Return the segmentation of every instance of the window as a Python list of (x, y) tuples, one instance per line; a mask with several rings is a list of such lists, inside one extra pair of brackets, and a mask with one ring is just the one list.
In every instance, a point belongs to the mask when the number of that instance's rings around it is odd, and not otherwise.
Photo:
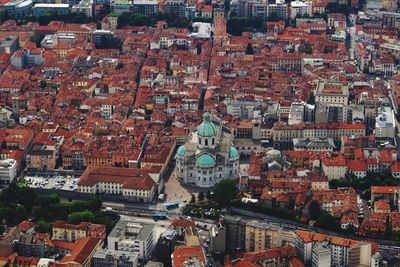
[(205, 146), (208, 146), (208, 139), (205, 139)]

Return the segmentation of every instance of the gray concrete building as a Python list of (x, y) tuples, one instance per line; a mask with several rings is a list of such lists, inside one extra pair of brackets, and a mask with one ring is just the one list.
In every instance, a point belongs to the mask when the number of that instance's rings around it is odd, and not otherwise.
[(92, 267), (136, 267), (138, 263), (138, 259), (139, 255), (137, 252), (131, 252), (119, 251), (107, 249), (99, 249), (95, 254), (92, 259), (93, 263), (92, 262)]

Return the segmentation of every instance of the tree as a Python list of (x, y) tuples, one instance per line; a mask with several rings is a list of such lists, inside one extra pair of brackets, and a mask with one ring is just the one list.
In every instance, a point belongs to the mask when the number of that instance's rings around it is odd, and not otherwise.
[(317, 226), (328, 230), (336, 231), (340, 229), (340, 225), (337, 219), (327, 212), (326, 211), (322, 211), (320, 216), (318, 220), (317, 221)]
[(225, 205), (229, 205), (231, 202), (236, 196), (236, 183), (234, 180), (230, 179), (224, 179), (217, 183), (215, 187), (215, 198), (218, 203)]
[(321, 209), (319, 203), (315, 200), (314, 200), (310, 203), (309, 212), (310, 219), (317, 221), (321, 215)]
[(25, 219), (26, 219), (27, 214), (26, 211), (25, 207), (21, 205), (17, 205), (15, 212), (15, 218), (16, 222), (19, 222)]
[(209, 200), (212, 198), (211, 193), (209, 190), (206, 192), (206, 198)]
[(47, 82), (45, 80), (41, 80), (40, 83), (40, 88), (46, 88), (47, 86)]
[(245, 51), (246, 55), (253, 55), (254, 53), (253, 47), (251, 43), (248, 43), (246, 49), (246, 53)]
[(203, 201), (205, 197), (204, 192), (199, 192), (198, 197), (198, 201)]
[(190, 203), (195, 203), (196, 201), (196, 197), (193, 193), (191, 197)]
[(35, 231), (41, 233), (51, 233), (52, 227), (51, 223), (47, 222), (48, 221), (40, 220), (42, 221), (38, 221), (37, 226), (35, 226)]

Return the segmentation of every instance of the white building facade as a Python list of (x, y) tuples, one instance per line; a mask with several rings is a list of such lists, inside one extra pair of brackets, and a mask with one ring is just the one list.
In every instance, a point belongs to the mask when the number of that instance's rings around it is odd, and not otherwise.
[(198, 127), (197, 131), (193, 132), (189, 138), (189, 141), (184, 145), (178, 148), (176, 159), (176, 176), (184, 183), (190, 183), (203, 188), (211, 187), (223, 179), (235, 179), (239, 177), (239, 154), (233, 144), (233, 135), (227, 131), (223, 131), (221, 123), (217, 126), (212, 122), (210, 114), (205, 113), (203, 117), (203, 123)]

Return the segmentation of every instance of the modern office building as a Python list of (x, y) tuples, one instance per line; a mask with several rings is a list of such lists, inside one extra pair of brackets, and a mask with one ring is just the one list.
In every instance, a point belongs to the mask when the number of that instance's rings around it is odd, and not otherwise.
[(152, 252), (155, 245), (155, 225), (150, 223), (142, 223), (126, 221), (120, 220), (115, 226), (109, 235), (107, 239), (108, 243), (108, 248), (112, 250), (124, 252), (134, 252), (138, 253), (138, 259), (148, 259)]

